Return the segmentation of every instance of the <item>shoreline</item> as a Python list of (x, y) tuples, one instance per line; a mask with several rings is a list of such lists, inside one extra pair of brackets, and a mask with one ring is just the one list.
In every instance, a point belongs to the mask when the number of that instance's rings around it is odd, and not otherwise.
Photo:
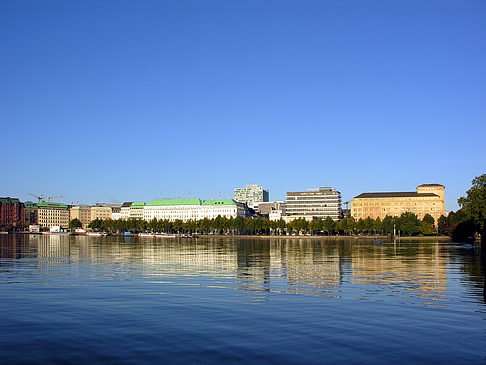
[[(327, 236), (295, 235), (232, 235), (210, 234), (194, 234), (192, 238), (208, 238), (229, 239), (233, 239), (237, 238), (242, 239), (250, 239), (263, 240), (276, 239), (291, 240), (296, 239), (333, 241), (345, 239), (363, 240), (386, 241), (439, 241), (452, 242), (452, 238), (448, 236), (404, 236), (392, 238), (391, 236), (387, 235), (368, 236), (350, 235)], [(9, 234), (43, 235), (42, 233), (26, 232), (9, 232)], [(137, 235), (127, 236), (123, 234), (110, 234), (107, 236), (122, 237), (137, 237)], [(72, 233), (71, 236), (85, 236), (84, 234), (80, 234)]]

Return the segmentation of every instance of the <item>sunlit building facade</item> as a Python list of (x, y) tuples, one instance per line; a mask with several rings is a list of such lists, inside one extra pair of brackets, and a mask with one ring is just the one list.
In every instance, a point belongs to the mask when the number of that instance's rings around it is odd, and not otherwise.
[(402, 213), (409, 212), (415, 213), (419, 219), (423, 219), (426, 214), (430, 214), (437, 222), (441, 215), (445, 215), (444, 186), (439, 184), (423, 184), (418, 186), (416, 192), (387, 192), (365, 193), (356, 196), (351, 203), (351, 215), (357, 219), (370, 217), (375, 219), (379, 216), (381, 220), (386, 216), (400, 216)]

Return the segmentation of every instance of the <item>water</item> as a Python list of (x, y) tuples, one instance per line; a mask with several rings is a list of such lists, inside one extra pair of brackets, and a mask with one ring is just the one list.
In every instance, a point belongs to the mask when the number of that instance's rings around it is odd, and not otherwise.
[(418, 242), (376, 245), (372, 241), (344, 240), (332, 242), (308, 240), (196, 239), (190, 240), (9, 235), (0, 237), (0, 363), (7, 363), (234, 363), (451, 363), (484, 364), (486, 353), (486, 308), (483, 297), (484, 279), (478, 249), (462, 248), (462, 244), (422, 243)]

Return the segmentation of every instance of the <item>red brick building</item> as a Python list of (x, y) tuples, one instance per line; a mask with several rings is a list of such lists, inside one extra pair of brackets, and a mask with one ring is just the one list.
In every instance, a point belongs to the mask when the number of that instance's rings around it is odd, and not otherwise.
[(0, 229), (5, 230), (5, 229), (9, 230), (15, 228), (21, 229), (24, 225), (24, 204), (19, 201), (19, 199), (15, 198), (5, 197), (7, 198), (0, 198)]

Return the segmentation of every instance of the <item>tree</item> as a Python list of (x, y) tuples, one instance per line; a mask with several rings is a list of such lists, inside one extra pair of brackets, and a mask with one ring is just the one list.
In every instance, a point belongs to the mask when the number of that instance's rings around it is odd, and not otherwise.
[(336, 222), (329, 216), (324, 220), (323, 229), (329, 234), (331, 234), (336, 228)]
[(466, 197), (462, 197), (458, 199), (458, 203), (461, 207), (468, 219), (471, 219), (476, 226), (476, 231), (481, 234), (481, 240), (482, 244), (486, 244), (486, 174), (481, 175), (472, 180), (472, 186), (466, 193)]
[(425, 214), (425, 215), (420, 223), (420, 233), (424, 234), (425, 235), (431, 235), (435, 233), (436, 232), (435, 227), (435, 219), (429, 214)]
[(375, 221), (373, 223), (373, 231), (378, 232), (379, 232), (383, 231), (383, 227), (382, 222), (380, 218), (381, 217), (377, 217)]
[(425, 222), (430, 224), (435, 227), (435, 219), (429, 214), (425, 214), (422, 220), (422, 222)]
[(94, 230), (98, 230), (101, 229), (102, 224), (102, 220), (98, 218), (95, 218), (97, 219), (91, 221), (88, 226), (90, 228)]
[(416, 234), (420, 232), (420, 222), (418, 219), (417, 215), (411, 212), (403, 212), (399, 219), (399, 229), (404, 232), (410, 235), (412, 235)]
[(68, 225), (69, 229), (73, 229), (82, 228), (82, 222), (77, 218), (75, 218), (71, 220)]

